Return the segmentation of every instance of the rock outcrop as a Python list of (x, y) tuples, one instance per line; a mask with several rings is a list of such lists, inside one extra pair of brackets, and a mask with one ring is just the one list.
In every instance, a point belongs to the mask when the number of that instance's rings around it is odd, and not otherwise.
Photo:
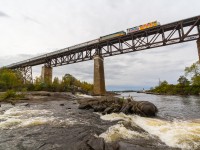
[(158, 111), (157, 107), (152, 103), (147, 101), (136, 101), (131, 98), (125, 99), (118, 98), (114, 97), (105, 97), (101, 98), (91, 98), (78, 100), (79, 105), (79, 109), (93, 109), (94, 112), (102, 112), (102, 114), (118, 113), (122, 112), (125, 114), (138, 114), (138, 115), (150, 117), (151, 116), (155, 116)]

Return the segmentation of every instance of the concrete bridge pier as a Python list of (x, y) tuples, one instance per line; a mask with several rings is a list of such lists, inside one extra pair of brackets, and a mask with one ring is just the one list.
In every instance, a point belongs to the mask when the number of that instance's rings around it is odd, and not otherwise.
[(41, 77), (42, 82), (48, 84), (52, 83), (52, 67), (47, 66), (43, 66), (42, 68)]
[(104, 69), (104, 61), (102, 56), (96, 55), (94, 58), (94, 83), (93, 94), (96, 95), (104, 95), (106, 94), (105, 85)]
[(198, 51), (199, 61), (200, 63), (200, 38), (198, 39), (197, 40), (197, 47)]

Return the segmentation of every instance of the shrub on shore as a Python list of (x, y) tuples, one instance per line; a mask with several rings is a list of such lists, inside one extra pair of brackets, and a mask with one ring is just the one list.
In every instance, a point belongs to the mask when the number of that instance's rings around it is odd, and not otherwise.
[(93, 88), (93, 85), (84, 81), (82, 82), (71, 75), (70, 74), (66, 74), (65, 77), (64, 75), (60, 81), (56, 76), (54, 79), (52, 83), (44, 83), (41, 81), (41, 77), (36, 77), (36, 78), (33, 84), (31, 84), (27, 85), (28, 92), (29, 91), (40, 91), (45, 90), (43, 91), (60, 92), (77, 92), (88, 93), (92, 92)]
[(22, 93), (17, 93), (17, 92), (13, 90), (9, 90), (4, 93), (0, 95), (0, 101), (6, 101), (15, 100), (24, 99), (25, 97), (26, 96)]
[[(84, 81), (82, 82), (71, 75), (69, 74), (65, 74), (60, 81), (59, 78), (55, 77), (52, 83), (46, 83), (42, 82), (41, 77), (36, 77), (36, 78), (33, 83), (27, 83), (25, 84), (24, 85), (22, 76), (20, 72), (14, 71), (9, 69), (3, 68), (4, 69), (0, 69), (0, 91), (4, 92), (8, 90), (23, 91), (23, 89), (27, 89), (29, 91), (42, 91), (63, 92), (74, 92), (76, 91), (84, 93), (88, 93), (92, 92), (93, 88), (93, 85)], [(8, 96), (15, 96), (11, 94), (15, 94), (12, 92), (8, 92)]]

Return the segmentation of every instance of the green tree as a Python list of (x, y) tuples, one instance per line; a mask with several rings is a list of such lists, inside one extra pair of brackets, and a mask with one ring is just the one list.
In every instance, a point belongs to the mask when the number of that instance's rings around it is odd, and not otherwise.
[(188, 88), (190, 84), (190, 81), (184, 76), (180, 76), (178, 80), (177, 79), (178, 83), (179, 84), (175, 85), (175, 88), (174, 91), (176, 95), (177, 93), (183, 95), (188, 95), (189, 93), (189, 88)]
[(39, 91), (44, 89), (44, 86), (42, 82), (41, 76), (37, 77), (36, 75), (34, 82), (34, 90)]
[(87, 92), (94, 90), (93, 89), (93, 85), (88, 83), (84, 81), (81, 83), (81, 86), (82, 90), (86, 91)]
[(189, 80), (184, 76), (180, 76), (178, 80), (177, 80), (179, 85), (185, 86), (190, 84)]
[(191, 81), (192, 85), (198, 85), (199, 87), (200, 83), (200, 64), (197, 60), (197, 62), (192, 64), (190, 67), (186, 67), (185, 70), (185, 72), (186, 76), (190, 76), (191, 77)]
[(76, 79), (71, 75), (70, 74), (66, 74), (62, 77), (61, 86), (63, 90), (64, 91), (68, 91), (72, 90), (72, 86), (73, 86)]
[(18, 88), (23, 85), (23, 83), (22, 79), (17, 72), (13, 71), (14, 70), (7, 69), (3, 68), (5, 69), (1, 69), (0, 72), (0, 89), (5, 90), (10, 89), (14, 89)]
[(64, 91), (77, 91), (75, 90), (86, 92), (92, 91), (93, 87), (93, 85), (86, 82), (85, 81), (81, 82), (81, 81), (76, 79), (76, 78), (69, 74), (65, 74), (65, 75), (62, 79), (61, 86), (63, 90), (64, 88)]
[(197, 60), (197, 62), (192, 64), (190, 67), (186, 67), (185, 69), (185, 73), (187, 77), (189, 75), (192, 76), (199, 76), (200, 74), (200, 64)]
[(194, 76), (190, 79), (192, 80), (192, 85), (199, 86), (200, 86), (200, 76)]
[(39, 76), (36, 76), (34, 82), (34, 84), (41, 84), (42, 83), (41, 76), (37, 77)]
[(55, 91), (59, 91), (60, 89), (60, 82), (58, 77), (55, 77), (52, 84), (52, 90)]

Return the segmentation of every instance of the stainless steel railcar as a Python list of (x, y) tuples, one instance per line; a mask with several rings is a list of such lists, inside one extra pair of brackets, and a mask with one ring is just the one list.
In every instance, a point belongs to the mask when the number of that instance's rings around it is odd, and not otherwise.
[(110, 39), (117, 37), (126, 35), (126, 32), (125, 31), (122, 31), (118, 32), (104, 36), (100, 37), (100, 40), (98, 41), (102, 41)]

